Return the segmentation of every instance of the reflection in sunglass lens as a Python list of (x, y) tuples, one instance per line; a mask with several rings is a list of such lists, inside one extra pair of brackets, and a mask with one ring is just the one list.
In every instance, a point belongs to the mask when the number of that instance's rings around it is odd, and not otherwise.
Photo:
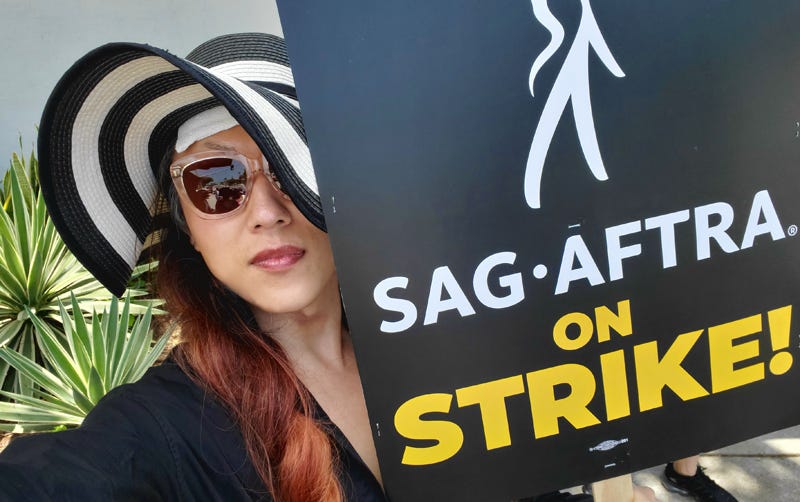
[(235, 159), (219, 157), (200, 160), (192, 163), (183, 170), (183, 183), (187, 194), (192, 203), (203, 212), (209, 214), (225, 214), (238, 208), (243, 204), (246, 194), (246, 168), (244, 164)]

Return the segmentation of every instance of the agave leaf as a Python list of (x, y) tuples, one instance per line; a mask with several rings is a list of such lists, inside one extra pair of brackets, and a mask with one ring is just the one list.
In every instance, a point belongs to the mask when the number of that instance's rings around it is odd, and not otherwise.
[(40, 241), (37, 239), (33, 244), (33, 256), (30, 262), (27, 276), (26, 287), (29, 296), (37, 298), (43, 296), (45, 284), (44, 280), (44, 257), (39, 248)]
[(169, 340), (170, 336), (162, 336), (156, 343), (150, 351), (146, 353), (135, 368), (130, 377), (131, 381), (136, 381), (142, 377), (147, 370), (147, 369), (151, 367), (163, 352)]
[[(12, 218), (6, 211), (0, 211), (0, 238), (2, 241), (4, 246), (16, 246), (16, 235)], [(0, 256), (0, 260), (4, 260), (4, 256)]]
[(0, 199), (0, 203), (2, 206), (2, 212), (7, 212), (10, 207), (10, 169), (5, 172), (3, 177), (2, 196)]
[(76, 418), (78, 419), (77, 425), (82, 422), (82, 417), (55, 410), (46, 410), (39, 406), (32, 406), (24, 404), (0, 402), (0, 420), (12, 420), (24, 422), (45, 423), (51, 423), (55, 425), (62, 423), (73, 423)]
[(107, 364), (105, 373), (106, 377), (106, 381), (110, 385), (114, 385), (116, 376), (115, 368), (119, 366), (124, 347), (128, 334), (127, 329), (130, 316), (130, 295), (128, 295), (123, 305), (120, 319), (115, 330), (106, 334), (107, 337), (108, 357), (106, 361)]
[(87, 415), (93, 408), (95, 403), (92, 402), (84, 393), (77, 389), (72, 389), (72, 396), (74, 401), (79, 408)]
[(145, 314), (145, 317), (141, 319), (138, 326), (134, 326), (132, 334), (129, 338), (126, 349), (130, 349), (126, 357), (126, 369), (122, 378), (126, 381), (136, 381), (135, 375), (138, 373), (138, 362), (142, 359), (143, 355), (149, 348), (152, 341), (152, 336), (149, 331), (150, 315)]
[(73, 311), (72, 319), (74, 323), (73, 328), (74, 328), (73, 332), (75, 336), (80, 342), (79, 344), (85, 348), (91, 361), (92, 359), (91, 349), (92, 351), (91, 338), (89, 333), (89, 329), (82, 314), (76, 296), (71, 296), (72, 313)]
[(40, 298), (44, 296), (47, 283), (45, 279), (47, 272), (45, 268), (46, 248), (48, 242), (43, 239), (43, 230), (47, 228), (47, 214), (44, 210), (43, 200), (37, 200), (31, 231), (31, 255), (29, 262), (27, 276), (27, 289), (29, 297), (36, 298)]
[[(40, 251), (43, 255), (43, 261), (49, 264), (53, 264), (57, 261), (56, 257), (64, 253), (65, 245), (58, 235), (54, 225), (49, 221), (49, 217), (46, 216), (44, 223), (42, 223), (42, 227), (40, 235)], [(54, 271), (58, 268), (53, 266), (44, 272), (44, 277), (47, 283), (51, 283)], [(66, 257), (58, 259), (66, 259)]]
[(46, 352), (46, 357), (50, 361), (53, 368), (62, 380), (66, 383), (74, 387), (85, 388), (87, 379), (86, 376), (81, 374), (79, 365), (72, 358), (68, 352), (58, 340), (50, 327), (43, 323), (36, 315), (32, 313), (26, 308), (31, 320), (36, 328), (40, 347)]
[(17, 241), (19, 248), (19, 256), (23, 261), (21, 265), (23, 269), (27, 269), (29, 263), (25, 262), (30, 255), (30, 236), (31, 220), (29, 208), (32, 206), (32, 195), (30, 191), (24, 190), (18, 177), (12, 171), (11, 180), (11, 191), (12, 201), (11, 206), (14, 224), (17, 235)]
[(102, 378), (96, 368), (92, 367), (90, 371), (88, 389), (88, 398), (94, 405), (104, 396), (107, 390), (103, 384)]
[[(24, 326), (22, 335), (18, 337), (18, 341), (16, 349), (18, 353), (34, 362), (36, 353), (35, 336), (34, 331), (31, 325)], [(32, 395), (34, 387), (34, 380), (24, 373), (17, 375), (17, 381), (19, 392), (28, 396)]]
[(20, 404), (24, 404), (33, 407), (40, 407), (44, 410), (50, 410), (62, 413), (77, 415), (82, 413), (80, 409), (73, 403), (68, 403), (52, 398), (52, 396), (45, 394), (45, 398), (39, 397), (31, 397), (12, 392), (0, 391), (0, 394)]
[(24, 326), (26, 321), (19, 319), (15, 319), (0, 327), (0, 346), (4, 346), (20, 332)]
[(86, 345), (73, 329), (72, 325), (72, 321), (62, 302), (59, 301), (59, 306), (65, 334), (70, 351), (75, 360), (78, 364), (81, 375), (88, 375), (91, 365), (91, 363)]
[[(37, 192), (41, 191), (39, 189), (40, 185), (38, 171), (39, 173), (39, 162), (36, 156), (36, 147), (32, 145), (31, 151), (28, 162), (29, 168), (29, 180), (33, 191)], [(22, 152), (23, 147), (20, 141), (20, 148)], [(36, 129), (38, 135), (38, 125)]]
[[(18, 241), (7, 241), (5, 235), (0, 235), (0, 241), (3, 245), (2, 251), (5, 273), (0, 278), (4, 283), (8, 280), (8, 286), (21, 293), (21, 298), (25, 298), (27, 294), (24, 288), (25, 280), (25, 269), (21, 255), (18, 246)], [(0, 225), (0, 232), (3, 232), (3, 225)], [(15, 239), (13, 233), (9, 238)]]
[[(136, 381), (127, 377), (130, 372), (130, 368), (135, 364), (135, 351), (137, 338), (141, 338), (141, 333), (137, 331), (137, 327), (144, 322), (148, 323), (145, 330), (149, 330), (149, 319), (144, 316), (136, 316), (129, 334), (127, 328), (124, 336), (124, 340), (119, 350), (118, 360), (114, 365), (110, 375), (106, 376), (110, 386), (116, 386), (126, 382)], [(126, 298), (126, 304), (130, 299)]]
[[(7, 376), (10, 372), (15, 371), (11, 365), (4, 360), (0, 359), (0, 383), (6, 381)], [(13, 381), (12, 379), (8, 382)]]
[(0, 357), (15, 368), (19, 372), (25, 375), (52, 394), (61, 399), (67, 401), (73, 400), (70, 391), (66, 387), (61, 380), (46, 369), (38, 365), (33, 361), (17, 352), (6, 347), (0, 349)]
[(21, 158), (15, 151), (12, 155), (11, 164), (9, 172), (9, 184), (5, 188), (7, 194), (10, 194), (13, 189), (11, 184), (16, 183), (19, 187), (19, 189), (27, 204), (30, 207), (33, 203), (33, 193), (34, 191), (29, 181), (29, 175), (26, 171), (25, 166), (24, 157)]
[[(4, 296), (10, 296), (14, 298), (25, 298), (25, 289), (23, 284), (5, 267), (0, 262), (0, 283), (3, 283)], [(17, 304), (14, 306), (20, 306), (23, 304), (15, 300), (7, 302)]]
[(102, 325), (96, 312), (92, 315), (91, 340), (90, 338), (92, 350), (91, 356), (92, 358), (92, 367), (99, 372), (101, 379), (105, 377), (103, 373), (105, 369), (106, 354), (105, 350), (106, 348), (104, 338), (104, 334)]
[(117, 344), (117, 340), (119, 336), (118, 330), (120, 325), (128, 322), (127, 316), (121, 322), (119, 318), (119, 301), (115, 296), (111, 301), (109, 305), (108, 311), (104, 313), (103, 318), (101, 341), (103, 342), (103, 352), (105, 356), (104, 363), (101, 369), (101, 373), (105, 379), (110, 379), (109, 370), (114, 356), (113, 351), (113, 347)]

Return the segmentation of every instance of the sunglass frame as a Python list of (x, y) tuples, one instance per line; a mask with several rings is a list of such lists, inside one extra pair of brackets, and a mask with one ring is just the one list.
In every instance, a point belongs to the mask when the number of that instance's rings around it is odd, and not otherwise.
[[(239, 153), (221, 150), (210, 150), (196, 153), (183, 157), (177, 162), (170, 165), (169, 170), (172, 181), (180, 197), (187, 202), (192, 211), (203, 219), (220, 219), (236, 215), (246, 206), (253, 188), (255, 176), (259, 171), (263, 173), (272, 187), (286, 200), (291, 200), (287, 194), (282, 190), (280, 183), (263, 155), (258, 159), (254, 159)], [(221, 213), (209, 213), (200, 208), (188, 194), (184, 181), (184, 174), (186, 170), (201, 162), (207, 161), (216, 158), (237, 161), (243, 164), (245, 168), (245, 190), (242, 202), (234, 209)]]

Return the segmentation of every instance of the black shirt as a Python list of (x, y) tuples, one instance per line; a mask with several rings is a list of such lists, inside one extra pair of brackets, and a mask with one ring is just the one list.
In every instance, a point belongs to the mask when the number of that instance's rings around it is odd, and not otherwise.
[[(231, 501), (272, 500), (248, 456), (239, 430), (226, 411), (213, 397), (198, 386), (172, 361), (150, 369), (140, 381), (114, 389), (99, 402), (78, 428), (62, 432), (36, 434), (15, 439), (0, 456), (0, 500), (119, 501)], [(341, 468), (340, 481), (348, 501), (383, 502), (387, 500), (379, 484), (338, 427), (330, 423), (328, 430), (334, 439)], [(316, 412), (318, 419), (331, 423), (318, 406)]]

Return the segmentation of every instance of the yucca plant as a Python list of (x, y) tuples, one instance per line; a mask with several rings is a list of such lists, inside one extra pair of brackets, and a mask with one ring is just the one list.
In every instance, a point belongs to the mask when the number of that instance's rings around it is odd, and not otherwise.
[[(78, 300), (66, 311), (77, 318), (96, 309), (101, 311), (107, 307), (113, 296), (82, 266), (67, 248), (55, 229), (46, 209), (37, 180), (37, 159), (32, 153), (28, 161), (14, 153), (9, 171), (4, 178), (2, 195), (3, 209), (0, 213), (0, 346), (7, 346), (31, 360), (42, 362), (36, 340), (31, 312), (46, 325), (58, 329), (65, 320), (59, 308), (59, 300), (69, 303), (70, 293)], [(0, 361), (0, 388), (28, 397), (33, 396), (34, 386), (31, 379), (10, 369), (6, 361)], [(146, 293), (141, 290), (129, 290), (129, 295), (136, 299), (130, 306), (131, 312), (142, 313), (155, 302), (142, 298)]]
[[(11, 196), (10, 191), (10, 177), (12, 171), (23, 174), (20, 179), (23, 185), (27, 185), (22, 193), (35, 193), (39, 191), (38, 172), (38, 163), (35, 154), (31, 153), (30, 161), (26, 161), (24, 154), (18, 155), (15, 151), (11, 158), (9, 170), (5, 173), (2, 188), (2, 203), (4, 211), (10, 211)], [(22, 149), (22, 140), (20, 137), (20, 146)]]
[[(37, 341), (46, 365), (42, 365), (26, 355), (6, 347), (0, 349), (0, 358), (34, 383), (35, 391), (32, 396), (6, 391), (0, 391), (7, 398), (14, 399), (14, 403), (0, 402), (0, 426), (0, 430), (10, 432), (33, 432), (80, 425), (86, 415), (105, 394), (115, 387), (138, 380), (163, 352), (170, 336), (166, 334), (154, 342), (151, 326), (152, 308), (147, 308), (142, 316), (131, 316), (131, 298), (127, 297), (121, 305), (116, 298), (110, 301), (109, 310), (101, 314), (93, 313), (89, 324), (81, 314), (72, 318), (63, 304), (59, 304), (60, 315), (65, 320), (63, 333), (58, 331), (30, 310), (25, 309), (35, 329)], [(71, 295), (72, 312), (80, 312), (77, 297)]]

